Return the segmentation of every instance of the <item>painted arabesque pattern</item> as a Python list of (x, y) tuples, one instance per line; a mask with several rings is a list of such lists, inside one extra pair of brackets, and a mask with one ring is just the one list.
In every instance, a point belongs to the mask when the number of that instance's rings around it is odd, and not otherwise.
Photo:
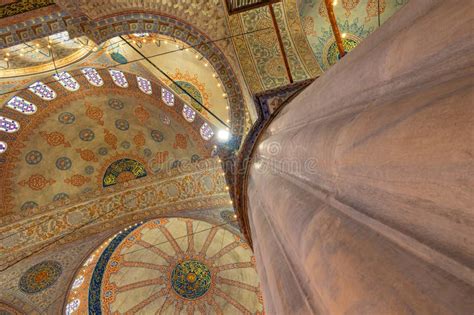
[[(104, 83), (98, 87), (95, 80), (91, 83), (83, 72), (75, 71), (73, 76), (81, 87), (76, 91), (70, 91), (57, 82), (52, 82), (46, 87), (59, 96), (52, 100), (45, 100), (29, 91), (20, 92), (20, 97), (30, 100), (38, 107), (38, 112), (27, 116), (7, 107), (0, 110), (1, 114), (15, 119), (5, 118), (5, 127), (8, 132), (0, 132), (0, 139), (3, 143), (0, 164), (0, 168), (5, 170), (2, 180), (3, 213), (15, 212), (56, 200), (67, 199), (72, 195), (79, 193), (88, 193), (102, 186), (102, 179), (107, 167), (117, 160), (128, 158), (138, 161), (144, 165), (149, 173), (156, 173), (171, 167), (178, 160), (189, 160), (195, 155), (202, 157), (210, 156), (212, 146), (202, 139), (198, 129), (207, 122), (198, 114), (193, 123), (185, 120), (182, 113), (185, 104), (179, 97), (175, 98), (172, 92), (151, 81), (150, 86), (155, 91), (165, 90), (173, 96), (174, 106), (165, 106), (159, 93), (143, 93), (139, 88), (137, 79), (131, 75), (120, 72), (127, 80), (129, 88), (117, 87), (112, 81), (111, 75), (106, 71), (94, 71), (95, 77), (99, 76)], [(163, 117), (172, 118), (173, 123), (167, 125), (158, 120)], [(43, 155), (41, 159), (37, 159), (38, 155)], [(24, 168), (18, 168), (23, 162)], [(34, 151), (39, 153), (29, 154)]]
[[(79, 287), (70, 290), (66, 306), (77, 306), (76, 314), (87, 313), (152, 313), (160, 310), (177, 314), (186, 314), (198, 312), (202, 314), (263, 314), (262, 297), (255, 269), (255, 261), (246, 242), (236, 235), (220, 227), (207, 222), (180, 218), (162, 218), (130, 225), (110, 238), (95, 251), (90, 256), (76, 274), (76, 279), (84, 279)], [(178, 269), (182, 278), (175, 278)]]

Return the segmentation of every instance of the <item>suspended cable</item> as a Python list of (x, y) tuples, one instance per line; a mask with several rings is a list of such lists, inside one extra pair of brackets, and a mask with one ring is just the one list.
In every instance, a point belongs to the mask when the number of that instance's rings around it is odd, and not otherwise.
[[(172, 239), (176, 240), (187, 237), (191, 235), (195, 235), (199, 233), (205, 232), (217, 227), (221, 227), (230, 224), (230, 222), (236, 222), (239, 220), (235, 219), (237, 220), (232, 220), (229, 222), (216, 225), (213, 225), (211, 222), (212, 227), (208, 228), (198, 231), (187, 234), (181, 236), (175, 237)], [(171, 242), (167, 239), (163, 241), (158, 243), (149, 243), (150, 246), (143, 246), (143, 248), (141, 248), (131, 251), (126, 252), (127, 255), (133, 253), (145, 250), (159, 246)], [(64, 297), (60, 295), (51, 303), (46, 307), (42, 310), (48, 309), (52, 304), (54, 304), (59, 298)], [(198, 221), (198, 225), (200, 222), (200, 220), (192, 218), (190, 218), (190, 219)], [(5, 270), (9, 268), (11, 267), (7, 267)], [(223, 237), (224, 239), (224, 235), (223, 233)], [(221, 246), (222, 250), (223, 246)], [(102, 244), (104, 243), (103, 241)]]
[[(258, 29), (221, 38), (219, 39), (202, 42), (198, 44), (190, 45), (186, 47), (155, 54), (148, 56), (148, 58), (152, 58), (162, 56), (169, 54), (179, 52), (191, 48), (195, 49), (197, 47), (222, 41), (230, 39), (235, 37), (248, 35), (254, 33), (271, 30), (271, 27), (265, 27), (267, 28)], [(97, 67), (96, 70), (106, 70), (111, 68), (118, 67), (134, 63), (145, 60), (142, 56), (141, 58), (136, 59), (122, 63), (116, 63), (116, 64), (103, 67)], [(11, 90), (4, 92), (0, 93), (0, 96), (28, 90), (28, 86), (24, 88)], [(71, 77), (79, 77), (83, 74), (79, 73), (74, 75), (71, 75)], [(44, 81), (45, 84), (53, 83), (56, 81), (52, 80), (50, 81)], [(64, 68), (70, 66), (70, 65), (62, 67), (57, 69)], [(44, 73), (51, 72), (49, 70)], [(110, 44), (108, 47), (113, 44)]]
[(224, 125), (224, 126), (229, 127), (225, 122), (211, 111), (195, 97), (192, 95), (172, 78), (170, 76), (154, 63), (140, 51), (126, 40), (123, 36), (119, 36), (125, 43), (137, 53), (145, 60), (154, 68), (157, 70), (176, 86), (188, 96), (193, 100), (196, 102), (217, 120)]

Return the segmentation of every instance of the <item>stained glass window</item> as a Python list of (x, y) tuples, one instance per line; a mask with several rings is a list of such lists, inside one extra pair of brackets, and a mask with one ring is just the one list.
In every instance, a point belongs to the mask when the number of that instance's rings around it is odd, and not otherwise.
[(74, 280), (72, 287), (72, 289), (75, 289), (80, 287), (84, 281), (84, 276), (82, 275), (80, 276)]
[(65, 88), (70, 91), (77, 91), (80, 87), (79, 83), (68, 73), (64, 71), (53, 75), (53, 78), (60, 82), (61, 85)]
[(98, 87), (102, 86), (104, 84), (103, 80), (99, 74), (96, 69), (92, 68), (83, 68), (81, 70), (84, 75), (89, 82), (91, 84)]
[(53, 90), (45, 84), (39, 81), (38, 81), (30, 85), (28, 89), (39, 97), (45, 100), (53, 100), (56, 96), (56, 94), (54, 90)]
[(70, 315), (74, 313), (79, 307), (80, 303), (80, 300), (78, 299), (76, 299), (71, 302), (67, 304), (65, 313), (66, 315)]
[(32, 104), (31, 102), (27, 101), (20, 97), (16, 96), (13, 97), (13, 98), (9, 100), (6, 106), (13, 109), (17, 111), (28, 115), (34, 113), (38, 110), (37, 109), (36, 105)]
[(210, 126), (206, 123), (205, 123), (201, 126), (200, 131), (200, 133), (203, 139), (205, 140), (209, 140), (214, 136), (214, 132)]
[(149, 33), (145, 33), (147, 32), (143, 33), (134, 33), (133, 35), (137, 37), (145, 37), (149, 36)]
[(182, 113), (184, 118), (189, 122), (193, 122), (196, 116), (196, 112), (189, 106), (185, 104), (183, 107)]
[(0, 141), (0, 154), (4, 153), (7, 149), (7, 147), (8, 147), (6, 143), (2, 141)]
[(83, 266), (85, 266), (85, 267), (91, 264), (93, 261), (95, 257), (95, 255), (91, 255), (93, 256), (90, 256), (84, 264)]
[(150, 81), (144, 78), (137, 76), (137, 82), (140, 90), (145, 93), (150, 95), (152, 94), (152, 90), (151, 83)]
[(118, 86), (123, 88), (127, 88), (128, 87), (128, 83), (125, 76), (122, 71), (110, 69), (109, 72), (111, 76), (114, 83)]
[(165, 103), (166, 105), (170, 106), (174, 106), (174, 94), (172, 93), (168, 90), (164, 88), (162, 88), (162, 99)]
[(0, 116), (0, 130), (8, 133), (12, 133), (18, 131), (20, 127), (19, 123), (17, 121)]

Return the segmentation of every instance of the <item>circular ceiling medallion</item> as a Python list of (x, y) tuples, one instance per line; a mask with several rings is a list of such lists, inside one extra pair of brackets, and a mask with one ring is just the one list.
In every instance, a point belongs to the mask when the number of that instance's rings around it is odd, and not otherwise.
[(24, 273), (20, 279), (19, 286), (21, 291), (31, 294), (40, 292), (46, 289), (55, 283), (61, 274), (62, 272), (62, 267), (60, 263), (56, 261), (44, 261), (40, 263), (35, 265), (30, 268)]
[(42, 161), (42, 153), (38, 151), (34, 150), (26, 154), (25, 159), (26, 162), (31, 165), (35, 165)]
[(263, 314), (263, 298), (261, 294), (258, 276), (255, 269), (255, 260), (249, 247), (238, 235), (220, 227), (204, 221), (185, 218), (161, 218), (128, 226), (103, 243), (77, 272), (75, 277), (80, 284), (72, 284), (68, 293), (67, 304), (76, 306), (74, 314), (246, 314)]
[(79, 134), (79, 138), (84, 141), (92, 141), (95, 137), (95, 136), (94, 132), (90, 129), (82, 129)]
[(58, 121), (63, 124), (67, 124), (66, 125), (74, 123), (76, 118), (75, 119), (75, 115), (69, 112), (62, 112), (58, 117)]
[(124, 108), (124, 104), (121, 100), (113, 98), (111, 99), (109, 99), (108, 104), (110, 107), (116, 110), (120, 110)]
[(66, 170), (70, 169), (72, 165), (72, 161), (70, 158), (66, 157), (61, 157), (57, 159), (55, 164), (56, 164), (57, 169), (62, 170)]
[(129, 122), (127, 120), (123, 119), (117, 119), (115, 122), (115, 124), (116, 128), (122, 131), (125, 131), (129, 129)]
[(204, 264), (195, 260), (184, 260), (186, 261), (179, 262), (172, 271), (171, 280), (171, 286), (178, 295), (184, 298), (193, 300), (202, 297), (209, 289), (211, 285), (211, 273), (208, 267)]

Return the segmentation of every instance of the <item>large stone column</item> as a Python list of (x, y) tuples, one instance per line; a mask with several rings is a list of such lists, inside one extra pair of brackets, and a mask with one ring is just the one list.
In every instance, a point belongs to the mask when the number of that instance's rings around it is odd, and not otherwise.
[(254, 153), (248, 183), (249, 207), (248, 211), (258, 268), (262, 280), (267, 313), (273, 314), (474, 314), (474, 69), (473, 10), (465, 0), (417, 0), (411, 1), (385, 24), (284, 108), (267, 129)]

